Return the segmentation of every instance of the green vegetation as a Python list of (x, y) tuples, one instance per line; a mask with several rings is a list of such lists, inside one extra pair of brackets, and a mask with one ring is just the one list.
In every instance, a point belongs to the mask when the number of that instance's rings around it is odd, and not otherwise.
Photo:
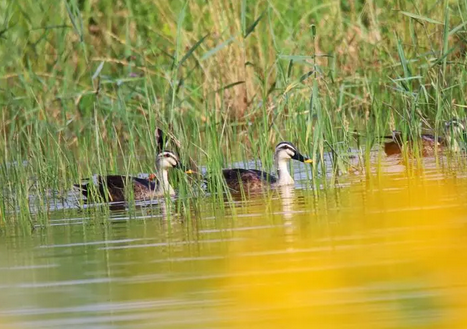
[[(318, 169), (324, 153), (330, 150), (342, 155), (351, 147), (358, 148), (364, 157), (378, 141), (378, 136), (386, 135), (394, 128), (402, 130), (405, 136), (418, 136), (423, 126), (441, 134), (443, 121), (453, 117), (464, 118), (466, 91), (467, 0), (391, 0), (351, 0), (329, 1), (314, 0), (212, 1), (136, 1), (84, 0), (42, 1), (0, 1), (0, 89), (1, 93), (0, 150), (0, 180), (1, 184), (0, 217), (3, 223), (16, 220), (17, 216), (34, 221), (48, 219), (45, 211), (31, 216), (31, 202), (40, 209), (46, 209), (51, 200), (50, 190), (62, 196), (77, 181), (92, 174), (152, 172), (155, 151), (154, 130), (157, 125), (173, 134), (181, 141), (182, 159), (190, 158), (216, 172), (232, 161), (260, 158), (267, 168), (271, 168), (273, 145), (282, 140), (292, 140), (304, 153), (313, 157)], [(335, 166), (345, 171), (347, 164), (343, 157), (336, 157)], [(21, 210), (16, 215), (5, 215), (13, 209)], [(355, 130), (364, 137), (355, 140)], [(181, 193), (190, 193), (184, 186)]]

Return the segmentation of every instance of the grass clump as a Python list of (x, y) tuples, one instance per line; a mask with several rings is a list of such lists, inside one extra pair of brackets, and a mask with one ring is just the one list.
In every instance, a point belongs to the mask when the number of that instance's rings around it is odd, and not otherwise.
[[(336, 1), (298, 0), (291, 3), (275, 0), (251, 2), (215, 0), (207, 4), (201, 0), (159, 2), (70, 0), (61, 2), (13, 1), (0, 3), (0, 57), (2, 61), (0, 76), (2, 119), (0, 123), (0, 178), (3, 188), (0, 206), (3, 221), (9, 221), (9, 209), (20, 209), (31, 221), (30, 191), (42, 210), (51, 202), (48, 191), (65, 192), (75, 181), (93, 174), (151, 172), (155, 153), (154, 128), (160, 127), (173, 133), (180, 142), (181, 160), (190, 158), (216, 172), (232, 160), (259, 158), (270, 169), (274, 144), (282, 140), (291, 140), (305, 153), (312, 155), (318, 166), (324, 166), (324, 153), (345, 154), (349, 147), (358, 148), (364, 157), (381, 136), (396, 128), (402, 130), (407, 138), (419, 135), (422, 126), (442, 133), (443, 120), (465, 117), (467, 14), (467, 3), (463, 0), (444, 0), (385, 1), (379, 0)], [(347, 163), (337, 156), (335, 163), (336, 170), (345, 171)], [(354, 131), (365, 137), (357, 144)]]

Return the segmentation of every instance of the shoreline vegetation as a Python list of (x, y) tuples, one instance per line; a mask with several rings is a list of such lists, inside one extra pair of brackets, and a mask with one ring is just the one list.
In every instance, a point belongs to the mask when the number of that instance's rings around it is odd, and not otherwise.
[[(372, 149), (395, 128), (406, 138), (416, 140), (425, 129), (443, 137), (444, 122), (453, 118), (465, 119), (467, 84), (467, 0), (424, 1), (342, 0), (336, 1), (300, 0), (289, 2), (274, 0), (252, 2), (215, 0), (206, 5), (202, 0), (178, 1), (110, 1), (70, 0), (61, 2), (9, 1), (0, 3), (0, 54), (2, 61), (0, 68), (0, 181), (2, 185), (0, 200), (0, 226), (20, 221), (27, 224), (47, 222), (51, 191), (62, 196), (76, 183), (94, 174), (134, 174), (153, 171), (156, 144), (154, 133), (156, 126), (175, 136), (180, 143), (180, 159), (187, 164), (189, 159), (216, 174), (233, 162), (259, 159), (267, 170), (271, 169), (274, 146), (279, 140), (290, 140), (314, 161), (313, 177), (319, 180), (318, 169), (323, 169), (325, 153), (332, 152), (335, 172), (347, 172), (349, 165), (345, 156), (352, 147), (365, 163)], [(187, 195), (191, 186), (179, 184), (180, 194)], [(31, 212), (31, 193), (36, 207), (45, 211)]]

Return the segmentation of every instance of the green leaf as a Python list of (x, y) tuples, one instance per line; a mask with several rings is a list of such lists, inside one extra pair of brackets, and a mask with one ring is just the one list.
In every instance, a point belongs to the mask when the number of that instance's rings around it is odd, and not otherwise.
[(419, 80), (423, 78), (423, 76), (417, 75), (419, 76), (414, 76), (406, 77), (396, 78), (394, 79), (390, 78), (390, 80), (392, 80), (394, 82), (404, 81)]
[(446, 60), (448, 56), (458, 48), (458, 45), (455, 45), (455, 46), (451, 48), (442, 56), (434, 61), (431, 65), (432, 67), (439, 64), (445, 60)]
[(209, 34), (207, 34), (199, 40), (194, 46), (192, 46), (179, 62), (178, 67), (181, 67), (186, 60), (192, 55), (195, 50), (199, 47)]
[(264, 10), (260, 15), (254, 22), (251, 26), (249, 26), (247, 30), (245, 32), (244, 38), (245, 40), (248, 36), (248, 35), (252, 33), (260, 21), (264, 16), (264, 15), (266, 12), (266, 10)]
[(280, 59), (291, 61), (295, 62), (293, 63), (302, 62), (311, 61), (315, 59), (315, 58), (324, 57), (331, 57), (333, 56), (328, 54), (312, 55), (308, 56), (300, 55), (285, 55), (281, 54), (277, 57)]
[(289, 62), (287, 73), (287, 79), (290, 78), (292, 72), (293, 64), (293, 60), (292, 58)]
[(467, 26), (467, 22), (465, 22), (457, 26), (449, 32), (449, 36), (450, 36), (456, 33), (461, 29), (466, 26)]
[(215, 93), (217, 93), (224, 90), (229, 89), (237, 85), (243, 84), (246, 82), (244, 81), (239, 81), (229, 84), (228, 85), (221, 88), (215, 91)]
[(95, 80), (99, 75), (104, 66), (104, 63), (106, 62), (102, 61), (96, 70), (92, 77), (92, 80)]
[(210, 57), (222, 49), (227, 46), (234, 41), (234, 35), (227, 40), (217, 46), (206, 53), (201, 57), (200, 61), (203, 61)]
[(300, 77), (299, 82), (302, 82), (315, 73), (315, 71), (313, 70), (311, 71), (310, 71), (304, 74)]
[(80, 42), (83, 42), (84, 39), (83, 34), (82, 22), (80, 21), (80, 17), (77, 17), (73, 11), (74, 8), (75, 10), (75, 4), (73, 1), (73, 8), (71, 8), (69, 1), (65, 1), (65, 6), (70, 20), (74, 29), (74, 30), (79, 37), (80, 38)]
[(443, 25), (445, 24), (441, 22), (427, 17), (411, 13), (403, 11), (400, 11), (400, 13), (406, 16), (417, 20), (418, 21), (423, 21), (429, 23), (437, 24), (439, 25)]

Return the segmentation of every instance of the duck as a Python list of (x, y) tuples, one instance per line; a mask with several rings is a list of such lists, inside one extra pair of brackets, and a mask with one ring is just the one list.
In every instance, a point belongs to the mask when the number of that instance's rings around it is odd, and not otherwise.
[[(176, 154), (170, 151), (162, 151), (156, 157), (156, 174), (152, 174), (148, 179), (130, 176), (117, 175), (97, 176), (91, 184), (91, 179), (87, 179), (85, 184), (74, 184), (86, 198), (86, 201), (94, 199), (97, 197), (112, 202), (121, 202), (125, 201), (126, 189), (132, 187), (135, 200), (145, 200), (164, 197), (165, 195), (174, 196), (175, 192), (169, 182), (168, 175), (169, 170), (173, 168), (183, 169), (184, 168)], [(191, 170), (185, 170), (186, 173), (191, 173)]]
[[(445, 142), (444, 138), (435, 136), (431, 134), (422, 134), (420, 137), (421, 143), (421, 147), (422, 156), (426, 157), (429, 156), (433, 156), (435, 153), (435, 149), (441, 150), (445, 146)], [(393, 130), (391, 136), (384, 136), (385, 139), (392, 139), (389, 141), (384, 143), (384, 151), (388, 157), (390, 156), (402, 153), (402, 147), (404, 143), (401, 131)], [(409, 145), (413, 145), (414, 141), (410, 139), (406, 141)]]
[[(445, 137), (437, 136), (430, 134), (420, 134), (422, 156), (425, 157), (434, 156), (436, 148), (439, 152), (443, 152), (448, 149), (453, 152), (459, 152), (461, 148), (458, 140), (462, 140), (466, 141), (466, 133), (464, 125), (458, 120), (454, 118), (454, 119), (445, 122), (444, 129)], [(387, 156), (398, 154), (401, 154), (402, 150), (402, 145), (404, 145), (402, 134), (400, 131), (394, 130), (391, 136), (384, 136), (385, 139), (392, 139), (389, 141), (384, 143), (384, 150)], [(407, 142), (410, 146), (415, 142), (408, 138)]]
[(312, 160), (302, 155), (292, 143), (284, 141), (276, 145), (274, 156), (274, 161), (277, 172), (277, 177), (260, 170), (236, 168), (222, 170), (222, 174), (227, 186), (231, 191), (240, 192), (241, 190), (253, 192), (262, 190), (269, 187), (276, 187), (281, 186), (294, 185), (294, 181), (289, 172), (288, 163), (292, 160), (296, 160), (305, 163), (312, 163)]

